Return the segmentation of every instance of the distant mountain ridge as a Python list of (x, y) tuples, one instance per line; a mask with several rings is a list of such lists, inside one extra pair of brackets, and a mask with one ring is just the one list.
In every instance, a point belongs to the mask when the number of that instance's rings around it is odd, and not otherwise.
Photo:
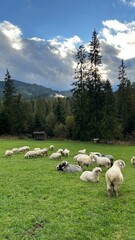
[[(28, 98), (43, 96), (47, 97), (52, 96), (58, 95), (57, 96), (61, 95), (67, 97), (67, 96), (71, 96), (72, 94), (70, 90), (66, 91), (57, 91), (53, 90), (50, 88), (45, 87), (40, 85), (27, 83), (12, 79), (13, 81), (13, 83), (18, 92), (21, 93), (22, 96)], [(3, 94), (4, 82), (5, 81), (0, 81), (0, 96), (1, 98)]]

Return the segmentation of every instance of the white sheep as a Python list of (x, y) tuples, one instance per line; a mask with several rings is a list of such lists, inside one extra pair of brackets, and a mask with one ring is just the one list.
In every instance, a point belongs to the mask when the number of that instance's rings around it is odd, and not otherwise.
[(92, 171), (84, 171), (80, 177), (80, 179), (84, 181), (95, 182), (99, 182), (99, 176), (102, 171), (103, 170), (99, 167), (95, 167)]
[(5, 153), (6, 158), (7, 157), (11, 157), (13, 155), (13, 151), (11, 150), (6, 150)]
[(60, 160), (61, 160), (61, 153), (57, 152), (56, 153), (52, 153), (49, 158), (50, 159), (52, 160), (53, 159), (57, 160), (55, 159)]
[(78, 153), (82, 154), (86, 154), (86, 149), (82, 149), (84, 150), (79, 150)]
[(54, 145), (50, 145), (50, 150), (54, 150)]
[(35, 150), (35, 156), (40, 157), (45, 155), (48, 156), (48, 149), (46, 148), (42, 149)]
[(32, 150), (34, 151), (29, 151), (25, 153), (24, 158), (27, 158), (36, 157), (36, 151)]
[(13, 148), (12, 151), (14, 153), (18, 153), (18, 148)]
[(116, 160), (111, 168), (106, 172), (105, 177), (107, 185), (107, 189), (108, 197), (112, 197), (111, 196), (113, 192), (116, 194), (117, 198), (119, 194), (118, 193), (119, 187), (123, 182), (124, 179), (122, 173), (121, 174), (121, 169), (125, 167), (126, 166), (124, 161), (122, 160)]
[(98, 156), (102, 156), (102, 154), (98, 152), (90, 152), (90, 154), (93, 154)]
[(135, 156), (132, 156), (131, 159), (131, 163), (134, 167), (135, 165)]
[(59, 153), (63, 154), (63, 149), (59, 149), (58, 148), (57, 153)]
[(62, 161), (62, 163), (60, 163), (60, 164), (56, 166), (56, 170), (61, 171), (73, 173), (71, 172), (82, 172), (82, 168), (80, 166), (76, 165), (70, 164), (66, 161)]
[(81, 156), (90, 156), (86, 154), (80, 154), (82, 153), (75, 155), (73, 158), (74, 161), (77, 161), (77, 158)]
[(100, 166), (106, 166), (104, 167), (109, 168), (111, 166), (111, 162), (109, 158), (105, 157), (98, 157), (97, 155), (93, 155), (93, 159), (95, 160), (98, 165), (98, 166), (102, 167)]
[(79, 156), (78, 156), (76, 160), (78, 162), (79, 166), (83, 167), (84, 165), (88, 166), (94, 163), (95, 161), (93, 158), (93, 154), (89, 155), (85, 155), (83, 154)]
[(64, 149), (62, 155), (63, 155), (68, 157), (70, 153), (70, 150), (66, 149)]
[(24, 147), (19, 147), (18, 151), (19, 153), (23, 153), (29, 151), (30, 149), (30, 147), (28, 146), (22, 146)]

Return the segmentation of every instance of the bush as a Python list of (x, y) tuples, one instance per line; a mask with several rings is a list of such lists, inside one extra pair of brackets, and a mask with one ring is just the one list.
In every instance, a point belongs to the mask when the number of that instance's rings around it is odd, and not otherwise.
[(69, 137), (70, 134), (68, 129), (67, 126), (61, 123), (57, 124), (59, 123), (57, 123), (54, 128), (54, 131), (53, 132), (55, 137), (62, 138), (62, 139), (66, 138), (70, 138)]

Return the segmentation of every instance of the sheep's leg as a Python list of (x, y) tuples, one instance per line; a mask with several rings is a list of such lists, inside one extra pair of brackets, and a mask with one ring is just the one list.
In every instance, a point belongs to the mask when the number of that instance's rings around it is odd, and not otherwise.
[(112, 195), (112, 186), (111, 185), (107, 185), (107, 191), (108, 197), (111, 197)]
[(114, 191), (116, 195), (117, 198), (119, 195), (118, 190), (118, 186), (114, 186)]

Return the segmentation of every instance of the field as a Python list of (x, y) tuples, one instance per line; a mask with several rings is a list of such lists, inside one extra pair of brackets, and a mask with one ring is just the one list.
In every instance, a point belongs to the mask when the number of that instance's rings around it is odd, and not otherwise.
[[(130, 162), (131, 156), (135, 154), (135, 146), (95, 144), (94, 143), (74, 141), (42, 141), (10, 139), (1, 139), (0, 142), (0, 240), (63, 240), (135, 240), (135, 169)], [(19, 153), (9, 158), (4, 157), (5, 150), (26, 145), (30, 146), (30, 149), (47, 147), (48, 148), (52, 143), (57, 151), (60, 148), (66, 148), (70, 149), (70, 155), (68, 159), (63, 157), (62, 160), (67, 160), (71, 163), (75, 163), (72, 157), (77, 154), (78, 150), (86, 148), (87, 152), (94, 151), (113, 155), (117, 159), (125, 160), (126, 166), (123, 170), (124, 182), (120, 189), (120, 196), (117, 198), (108, 198), (106, 191), (105, 174), (106, 170), (104, 167), (101, 174), (99, 183), (92, 183), (84, 182), (79, 179), (81, 173), (65, 173), (56, 171), (55, 168), (60, 161), (56, 160), (49, 160), (50, 149), (48, 157), (33, 159), (24, 159), (24, 154)], [(95, 166), (93, 165), (87, 168), (90, 170)]]

